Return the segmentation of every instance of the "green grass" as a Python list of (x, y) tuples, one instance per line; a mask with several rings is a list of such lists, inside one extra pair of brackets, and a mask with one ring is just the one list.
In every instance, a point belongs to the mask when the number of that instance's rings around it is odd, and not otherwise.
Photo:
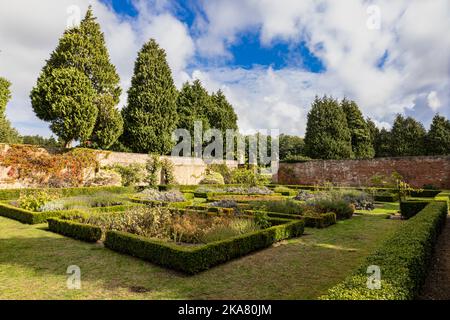
[(368, 215), (393, 215), (399, 212), (399, 203), (397, 202), (392, 202), (394, 203), (388, 202), (376, 202), (376, 208), (373, 210), (358, 210), (354, 213)]
[[(219, 266), (194, 276), (187, 276), (143, 261), (135, 258), (113, 252), (97, 244), (90, 244), (64, 237), (45, 230), (45, 225), (26, 225), (0, 216), (0, 299), (314, 299), (326, 293), (327, 289), (338, 283), (355, 270), (374, 249), (403, 222), (385, 219), (375, 215), (363, 215), (337, 224), (326, 229), (305, 229), (305, 235), (300, 238), (283, 242), (269, 248)], [(81, 269), (82, 290), (67, 290), (66, 285), (67, 278), (66, 270), (69, 265), (78, 265)], [(132, 291), (136, 286), (149, 292), (139, 293)]]

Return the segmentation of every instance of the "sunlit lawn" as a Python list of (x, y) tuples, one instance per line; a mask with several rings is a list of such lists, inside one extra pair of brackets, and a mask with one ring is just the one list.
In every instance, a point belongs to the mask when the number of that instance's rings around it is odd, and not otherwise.
[[(45, 225), (29, 226), (0, 216), (0, 299), (313, 299), (325, 293), (327, 289), (343, 279), (355, 269), (402, 221), (386, 219), (376, 215), (363, 215), (325, 229), (306, 229), (305, 235), (298, 239), (291, 240), (219, 266), (194, 276), (187, 276), (143, 261), (135, 258), (113, 252), (97, 244), (90, 244), (63, 237), (45, 230)], [(66, 270), (69, 265), (78, 265), (81, 269), (82, 290), (68, 290), (66, 286)]]

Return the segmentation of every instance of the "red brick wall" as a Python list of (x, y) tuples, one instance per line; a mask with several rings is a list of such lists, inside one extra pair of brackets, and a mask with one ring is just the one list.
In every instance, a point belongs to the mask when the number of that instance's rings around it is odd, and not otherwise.
[(296, 184), (309, 185), (320, 184), (324, 182), (331, 182), (337, 185), (348, 186), (362, 186), (367, 185), (370, 178), (376, 174), (389, 175), (394, 171), (402, 175), (409, 184), (415, 187), (422, 187), (426, 184), (430, 184), (440, 188), (450, 189), (450, 156), (437, 156), (433, 157), (410, 157), (388, 158), (381, 158), (365, 160), (317, 160), (301, 163), (280, 163), (277, 179), (279, 184)]

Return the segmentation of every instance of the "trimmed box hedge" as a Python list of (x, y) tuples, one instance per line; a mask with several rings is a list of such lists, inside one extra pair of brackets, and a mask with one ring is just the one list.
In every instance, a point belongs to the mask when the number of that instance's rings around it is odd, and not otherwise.
[[(271, 218), (277, 218), (293, 220), (303, 220), (305, 223), (305, 227), (316, 228), (325, 228), (331, 225), (336, 224), (337, 219), (336, 218), (336, 214), (332, 212), (323, 214), (319, 216), (298, 215), (281, 213), (275, 212), (270, 212), (260, 211), (266, 213)], [(246, 210), (243, 212), (252, 216), (259, 211), (251, 210)]]
[(374, 196), (374, 200), (378, 202), (395, 202), (399, 200), (399, 198), (398, 194), (379, 194), (381, 195), (376, 195)]
[[(446, 202), (436, 201), (429, 204), (415, 216), (402, 224), (396, 232), (373, 254), (367, 258), (365, 263), (359, 268), (355, 274), (349, 277), (343, 282), (330, 289), (327, 295), (320, 298), (331, 300), (410, 300), (416, 297), (427, 274), (430, 260), (437, 238), (446, 220), (448, 212), (448, 206)], [(368, 277), (367, 270), (368, 266), (379, 266), (381, 271), (381, 289), (369, 289), (367, 285)]]
[(418, 201), (411, 200), (407, 201), (402, 201), (400, 204), (400, 210), (401, 214), (404, 218), (409, 219), (411, 218), (424, 209), (430, 202), (431, 201)]
[(421, 190), (414, 190), (410, 192), (410, 194), (413, 198), (414, 197), (433, 198), (443, 191), (439, 190), (436, 190), (425, 189)]
[(90, 242), (96, 242), (101, 239), (102, 235), (102, 231), (100, 227), (95, 226), (76, 222), (72, 221), (55, 218), (49, 218), (48, 221), (49, 230), (53, 232), (80, 240)]
[(181, 246), (175, 244), (117, 231), (108, 231), (106, 234), (105, 246), (115, 251), (131, 255), (154, 263), (163, 266), (190, 274), (194, 274), (211, 268), (211, 267), (242, 256), (254, 251), (268, 247), (274, 243), (281, 240), (297, 237), (304, 233), (304, 223), (301, 219), (296, 221), (291, 221), (255, 232), (232, 238), (200, 246), (193, 247)]
[(10, 200), (19, 199), (21, 192), (36, 191), (52, 191), (61, 192), (61, 196), (66, 197), (84, 195), (91, 195), (95, 194), (99, 192), (108, 192), (121, 194), (126, 193), (135, 193), (135, 187), (125, 187), (109, 186), (104, 187), (89, 187), (67, 188), (33, 188), (11, 189), (4, 189), (0, 190), (0, 200)]
[(23, 223), (30, 224), (38, 224), (46, 222), (48, 218), (60, 216), (63, 212), (67, 213), (69, 211), (63, 211), (41, 212), (34, 212), (20, 208), (4, 203), (0, 203), (0, 216), (2, 216), (19, 221)]

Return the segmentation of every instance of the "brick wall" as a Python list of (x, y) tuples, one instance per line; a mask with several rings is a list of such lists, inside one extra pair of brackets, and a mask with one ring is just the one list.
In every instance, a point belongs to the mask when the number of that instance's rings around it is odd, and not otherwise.
[(365, 160), (331, 160), (327, 161), (317, 160), (301, 163), (280, 163), (278, 174), (275, 178), (279, 183), (286, 184), (295, 184), (310, 185), (319, 184), (325, 182), (332, 182), (335, 184), (345, 186), (359, 186), (366, 185), (372, 176), (376, 174), (390, 175), (394, 170), (402, 175), (408, 183), (415, 187), (422, 187), (426, 184), (430, 184), (440, 188), (450, 189), (450, 156), (439, 156), (429, 157), (418, 157), (381, 158)]

